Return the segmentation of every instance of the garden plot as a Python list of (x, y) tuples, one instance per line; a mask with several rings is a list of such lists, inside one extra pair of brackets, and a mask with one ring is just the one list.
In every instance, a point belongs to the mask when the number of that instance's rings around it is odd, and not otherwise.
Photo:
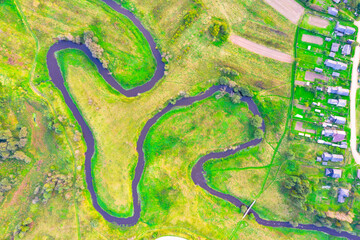
[(294, 0), (265, 0), (266, 4), (267, 3), (288, 19), (295, 24), (299, 21), (304, 12), (304, 7), (303, 7), (298, 3)]
[(295, 130), (298, 131), (308, 133), (314, 134), (317, 132), (313, 129), (307, 129), (303, 127), (303, 122), (298, 122), (300, 121), (296, 122), (295, 126)]
[(305, 76), (305, 80), (307, 81), (314, 82), (315, 79), (319, 79), (327, 82), (329, 79), (330, 78), (321, 74), (316, 73), (311, 71), (306, 71)]
[(303, 33), (301, 41), (302, 40), (304, 42), (311, 43), (319, 45), (322, 45), (324, 40), (322, 39), (324, 38), (316, 36), (305, 34), (304, 35)]
[(321, 28), (327, 28), (329, 24), (329, 21), (316, 16), (310, 16), (308, 22), (308, 24)]

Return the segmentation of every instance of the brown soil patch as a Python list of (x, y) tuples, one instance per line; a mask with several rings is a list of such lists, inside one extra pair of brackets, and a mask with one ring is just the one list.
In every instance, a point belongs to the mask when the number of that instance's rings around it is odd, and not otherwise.
[(309, 19), (308, 23), (311, 25), (322, 28), (326, 28), (329, 24), (329, 21), (325, 19), (315, 16), (310, 16)]
[(305, 74), (305, 80), (312, 82), (314, 82), (315, 79), (319, 79), (327, 82), (329, 79), (329, 77), (324, 76), (324, 75), (309, 71), (308, 70)]
[(350, 212), (348, 214), (343, 212), (339, 212), (327, 211), (326, 214), (327, 217), (333, 218), (337, 219), (341, 221), (346, 221), (350, 223), (354, 222), (353, 221), (354, 215), (354, 213)]
[(296, 122), (295, 130), (303, 132), (315, 134), (316, 132), (316, 131), (311, 129), (307, 129), (303, 128), (303, 122)]
[(301, 86), (305, 86), (306, 82), (301, 81), (297, 81), (296, 79), (295, 84), (296, 85)]
[(302, 40), (303, 42), (314, 43), (312, 44), (322, 45), (324, 40), (323, 39), (323, 38), (316, 36), (305, 34), (303, 34), (302, 37), (301, 41)]
[(295, 24), (299, 21), (304, 12), (304, 7), (303, 7), (298, 3), (294, 0), (265, 0), (266, 4), (267, 3), (284, 16), (288, 19)]

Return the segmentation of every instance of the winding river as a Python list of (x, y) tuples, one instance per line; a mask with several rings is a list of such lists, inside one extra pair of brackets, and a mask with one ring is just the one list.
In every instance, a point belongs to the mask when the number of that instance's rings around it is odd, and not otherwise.
[[(85, 155), (85, 171), (87, 186), (91, 195), (93, 206), (107, 221), (121, 225), (133, 226), (137, 223), (140, 217), (141, 209), (137, 187), (143, 172), (145, 163), (143, 147), (144, 141), (150, 128), (165, 114), (170, 111), (175, 107), (187, 106), (211, 96), (224, 87), (230, 94), (233, 90), (224, 86), (212, 86), (206, 91), (196, 96), (192, 97), (183, 98), (179, 100), (174, 104), (169, 103), (165, 108), (150, 119), (146, 123), (140, 134), (137, 144), (138, 160), (135, 170), (135, 174), (132, 183), (132, 195), (134, 207), (134, 212), (131, 217), (123, 218), (112, 216), (100, 207), (94, 188), (91, 167), (91, 160), (94, 154), (95, 141), (91, 130), (85, 121), (79, 110), (71, 97), (64, 84), (64, 79), (59, 68), (55, 54), (57, 51), (65, 49), (78, 49), (84, 52), (95, 65), (105, 81), (122, 94), (128, 97), (134, 97), (142, 93), (149, 91), (164, 75), (164, 64), (161, 60), (161, 54), (156, 48), (156, 44), (150, 33), (146, 30), (138, 19), (129, 11), (123, 8), (118, 4), (112, 0), (101, 0), (106, 4), (119, 13), (129, 18), (138, 28), (146, 38), (157, 63), (156, 71), (150, 81), (142, 85), (129, 90), (123, 89), (119, 83), (113, 78), (108, 70), (103, 68), (99, 60), (94, 58), (88, 48), (84, 45), (78, 45), (74, 43), (66, 41), (61, 41), (53, 45), (49, 50), (47, 56), (47, 64), (50, 77), (55, 86), (60, 90), (64, 98), (65, 102), (72, 112), (82, 129), (87, 148)], [(203, 167), (204, 163), (212, 159), (223, 158), (249, 147), (255, 146), (261, 142), (261, 139), (256, 139), (240, 145), (233, 149), (221, 152), (214, 152), (201, 157), (192, 169), (191, 177), (195, 184), (199, 186), (209, 193), (231, 203), (239, 208), (243, 203), (238, 199), (231, 195), (222, 193), (210, 188), (205, 179)], [(336, 230), (325, 227), (320, 227), (310, 224), (300, 224), (295, 228), (300, 229), (320, 231), (335, 236), (345, 237), (349, 239), (360, 239), (360, 238), (347, 232), (337, 232)], [(294, 228), (289, 222), (271, 221), (263, 219), (253, 210), (249, 211), (254, 215), (257, 223), (265, 226)], [(255, 115), (261, 115), (254, 101), (250, 98), (243, 97), (241, 100), (247, 103), (251, 112)], [(264, 122), (261, 129), (265, 129)]]

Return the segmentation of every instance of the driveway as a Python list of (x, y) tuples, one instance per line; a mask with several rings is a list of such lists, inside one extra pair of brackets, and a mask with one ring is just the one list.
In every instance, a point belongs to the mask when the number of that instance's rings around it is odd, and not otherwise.
[[(358, 45), (355, 49), (355, 54), (352, 60), (353, 60), (352, 79), (351, 85), (350, 100), (350, 121), (351, 137), (350, 141), (351, 151), (354, 158), (357, 164), (360, 164), (360, 155), (358, 151), (357, 150), (357, 141), (356, 120), (356, 95), (358, 87), (358, 74), (357, 70), (359, 65), (360, 55), (360, 48)], [(356, 21), (355, 24), (360, 30), (360, 21)], [(359, 30), (357, 37), (357, 42), (359, 42), (360, 36), (360, 32)]]
[(253, 42), (236, 35), (231, 35), (230, 38), (231, 42), (239, 46), (257, 54), (283, 62), (289, 63), (293, 63), (293, 59), (290, 55), (277, 50), (273, 49), (267, 47)]

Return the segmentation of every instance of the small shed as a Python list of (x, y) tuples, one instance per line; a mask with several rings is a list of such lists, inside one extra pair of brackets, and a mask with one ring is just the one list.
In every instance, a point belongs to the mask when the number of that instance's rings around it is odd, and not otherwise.
[(339, 99), (338, 102), (337, 106), (340, 107), (345, 107), (347, 105), (347, 101), (343, 99)]
[(333, 7), (329, 7), (328, 9), (328, 13), (333, 16), (337, 16), (338, 14), (338, 10), (337, 9)]
[(338, 51), (340, 47), (340, 44), (338, 43), (332, 43), (331, 50), (331, 52), (335, 52), (334, 53)]
[(345, 202), (345, 198), (349, 197), (349, 192), (351, 192), (347, 189), (341, 188), (339, 188), (338, 193), (338, 201), (339, 203), (343, 203)]
[(337, 72), (333, 72), (332, 75), (332, 77), (339, 77), (340, 75), (341, 74)]
[(318, 73), (322, 73), (323, 71), (323, 69), (316, 67), (315, 67), (314, 71)]
[(351, 45), (347, 44), (342, 48), (342, 53), (344, 56), (352, 54), (351, 53)]
[(332, 159), (332, 155), (330, 153), (326, 152), (325, 151), (322, 155), (323, 162), (324, 161), (328, 161)]

